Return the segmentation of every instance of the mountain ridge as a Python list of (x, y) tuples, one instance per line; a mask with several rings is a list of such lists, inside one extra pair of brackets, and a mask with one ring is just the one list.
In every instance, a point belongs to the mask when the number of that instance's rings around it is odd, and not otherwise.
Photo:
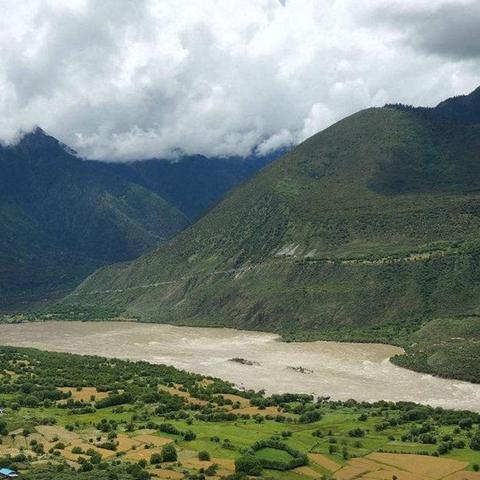
[[(463, 323), (477, 324), (480, 309), (479, 246), (477, 238), (480, 231), (480, 161), (480, 126), (447, 118), (440, 111), (429, 115), (412, 108), (383, 107), (359, 112), (315, 135), (236, 189), (203, 218), (154, 252), (132, 262), (106, 267), (89, 277), (65, 303), (82, 307), (96, 305), (108, 306), (145, 320), (180, 324), (222, 326), (273, 331), (293, 339), (328, 338), (390, 342), (411, 348), (413, 335), (434, 319), (463, 316)], [(464, 367), (443, 352), (433, 351), (423, 371), (479, 381), (480, 373), (469, 355), (464, 358)], [(462, 346), (477, 355), (478, 346), (469, 344)]]
[[(162, 160), (116, 164), (82, 159), (76, 156), (74, 151), (38, 127), (22, 137), (16, 145), (0, 146), (0, 217), (3, 227), (0, 237), (0, 306), (8, 304), (16, 305), (17, 299), (41, 298), (72, 287), (88, 274), (103, 265), (136, 257), (170, 238), (218, 200), (233, 186), (270, 161), (269, 157), (242, 159), (209, 159), (199, 156), (188, 157), (172, 164)], [(209, 168), (212, 172), (211, 178), (206, 173)]]

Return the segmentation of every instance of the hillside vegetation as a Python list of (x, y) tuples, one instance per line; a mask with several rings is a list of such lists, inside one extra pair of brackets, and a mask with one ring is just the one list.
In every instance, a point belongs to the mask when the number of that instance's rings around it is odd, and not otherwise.
[[(464, 340), (465, 317), (477, 335), (480, 304), (480, 125), (473, 121), (472, 110), (479, 109), (479, 89), (470, 96), (452, 100), (435, 110), (396, 106), (364, 110), (320, 132), (243, 184), (198, 222), (155, 251), (132, 262), (105, 267), (87, 279), (64, 303), (76, 308), (97, 305), (113, 308), (146, 321), (196, 325), (221, 325), (278, 332), (290, 339), (313, 339), (320, 338), (391, 342), (408, 347), (408, 360), (401, 360), (406, 366), (480, 382), (480, 366), (452, 353), (461, 344), (471, 358), (480, 354), (480, 342)], [(437, 344), (430, 343), (448, 320), (450, 333)]]
[(119, 164), (81, 160), (69, 149), (39, 128), (22, 138), (18, 144), (0, 148), (0, 309), (8, 306), (17, 309), (39, 299), (61, 296), (100, 266), (137, 257), (170, 238), (216, 202), (232, 187), (270, 161), (270, 157), (254, 157), (250, 159), (210, 159), (199, 156), (181, 158), (176, 162), (156, 160)]

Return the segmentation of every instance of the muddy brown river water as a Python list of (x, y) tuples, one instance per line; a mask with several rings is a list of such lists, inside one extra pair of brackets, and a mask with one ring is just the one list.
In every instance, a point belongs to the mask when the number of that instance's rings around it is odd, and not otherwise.
[[(268, 393), (301, 392), (330, 396), (335, 399), (345, 400), (351, 398), (368, 401), (383, 400), (405, 400), (448, 408), (480, 410), (480, 385), (453, 380), (442, 379), (396, 367), (388, 360), (391, 356), (401, 352), (399, 348), (387, 345), (328, 342), (294, 343), (280, 342), (274, 334), (215, 328), (177, 327), (168, 325), (114, 322), (45, 322), (13, 325), (0, 325), (0, 344), (7, 345), (35, 347), (39, 349), (146, 361), (166, 364), (197, 373), (219, 377), (230, 381), (242, 388), (265, 389)], [(250, 365), (230, 361), (233, 357), (248, 360)]]

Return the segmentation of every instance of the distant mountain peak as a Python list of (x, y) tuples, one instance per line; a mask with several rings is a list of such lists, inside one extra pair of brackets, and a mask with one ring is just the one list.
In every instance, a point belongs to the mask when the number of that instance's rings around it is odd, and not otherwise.
[(411, 105), (399, 104), (386, 104), (385, 107), (414, 112), (421, 115), (431, 117), (440, 118), (467, 125), (480, 124), (480, 86), (469, 94), (452, 97), (441, 102), (435, 107), (416, 107)]
[(59, 143), (59, 141), (54, 137), (45, 132), (41, 127), (36, 126), (31, 130), (23, 133), (19, 140), (18, 144), (22, 144), (27, 143), (33, 140), (34, 142), (45, 141), (47, 138), (51, 142)]
[(470, 93), (470, 94), (453, 97), (438, 104), (435, 110), (443, 115), (464, 123), (475, 124), (480, 123), (480, 86)]
[(41, 135), (48, 136), (48, 134), (38, 125), (34, 127), (31, 132), (34, 135)]
[(76, 151), (53, 136), (49, 134), (38, 125), (28, 132), (24, 133), (17, 144), (17, 146), (21, 148), (34, 149), (37, 151), (40, 149), (61, 149), (69, 155), (72, 156), (78, 156)]

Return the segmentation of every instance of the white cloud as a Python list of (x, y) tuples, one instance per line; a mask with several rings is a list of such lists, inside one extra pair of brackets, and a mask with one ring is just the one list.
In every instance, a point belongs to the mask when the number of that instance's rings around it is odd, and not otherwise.
[[(261, 152), (297, 142), (358, 109), (391, 101), (432, 105), (446, 97), (467, 92), (478, 86), (480, 69), (479, 45), (473, 38), (480, 27), (480, 9), (476, 0), (284, 0), (101, 0), (0, 0), (0, 140), (11, 142), (19, 130), (39, 125), (87, 157), (111, 160), (168, 156), (177, 151), (210, 155), (246, 155), (257, 146)], [(448, 26), (451, 18), (458, 27), (453, 32)]]

